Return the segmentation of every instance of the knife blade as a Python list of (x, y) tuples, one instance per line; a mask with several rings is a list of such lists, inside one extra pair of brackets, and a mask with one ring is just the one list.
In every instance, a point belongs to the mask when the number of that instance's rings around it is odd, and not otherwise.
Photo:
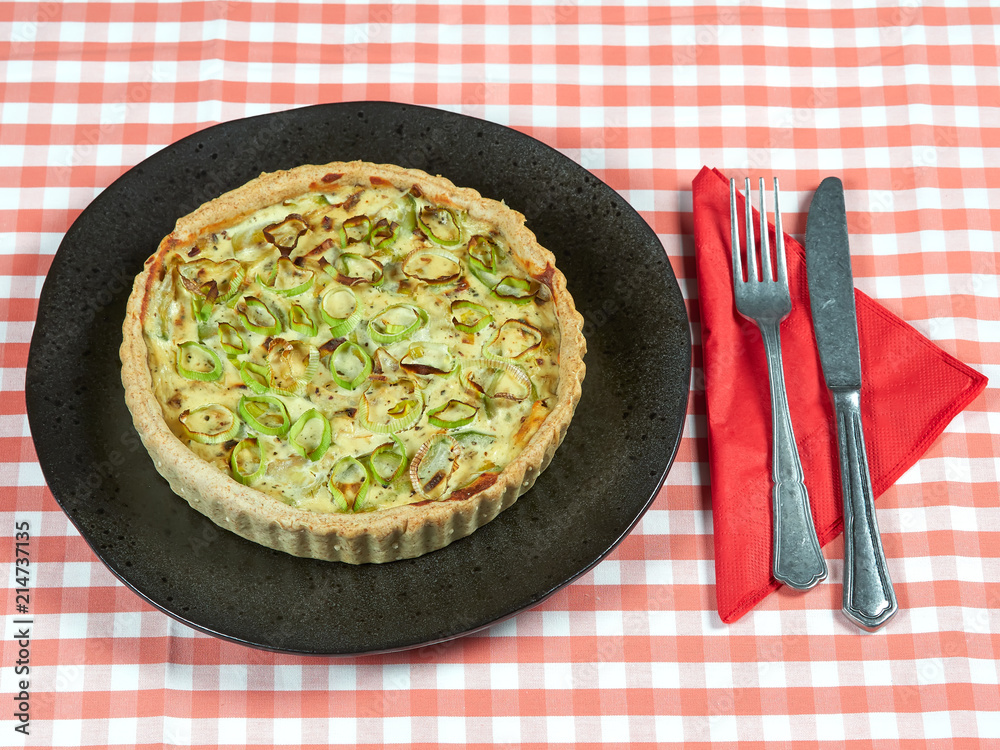
[(845, 526), (843, 611), (848, 618), (866, 630), (877, 630), (897, 612), (897, 605), (878, 531), (860, 412), (862, 379), (855, 299), (846, 217), (846, 209), (842, 182), (837, 177), (828, 177), (817, 188), (809, 208), (805, 241), (807, 275), (813, 324), (825, 380), (830, 391), (836, 416)]
[(860, 350), (857, 330), (855, 298), (846, 219), (846, 209), (842, 184), (837, 177), (828, 177), (820, 184), (811, 202), (807, 220), (806, 241), (807, 273), (811, 310), (823, 371), (828, 387), (861, 388)]

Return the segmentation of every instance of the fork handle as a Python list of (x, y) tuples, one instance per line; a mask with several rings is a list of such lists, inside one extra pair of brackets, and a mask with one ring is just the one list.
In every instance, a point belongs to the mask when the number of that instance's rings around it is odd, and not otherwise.
[(779, 327), (779, 323), (760, 324), (768, 362), (772, 415), (773, 441), (772, 461), (773, 493), (773, 549), (772, 572), (777, 580), (793, 588), (801, 590), (809, 589), (827, 577), (828, 572), (815, 531), (803, 472), (794, 437), (784, 380)]
[(848, 618), (866, 630), (872, 631), (880, 627), (897, 612), (897, 604), (880, 539), (873, 501), (873, 496), (861, 420), (859, 390), (837, 390), (832, 393), (837, 423), (844, 516), (844, 552), (845, 558), (843, 600), (843, 611)]

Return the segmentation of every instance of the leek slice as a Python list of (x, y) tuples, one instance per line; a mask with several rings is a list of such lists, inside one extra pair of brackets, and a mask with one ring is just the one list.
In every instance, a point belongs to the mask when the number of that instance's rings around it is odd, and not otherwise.
[(339, 229), (340, 247), (345, 250), (351, 245), (363, 243), (367, 243), (372, 233), (372, 224), (370, 218), (365, 215), (359, 215), (344, 220)]
[(504, 322), (497, 331), (492, 341), (482, 347), (482, 357), (503, 360), (515, 360), (538, 348), (542, 342), (544, 335), (538, 328), (522, 320), (511, 319)]
[(427, 499), (434, 500), (443, 496), (447, 493), (449, 481), (457, 466), (461, 450), (454, 438), (446, 433), (438, 433), (426, 441), (410, 463), (409, 474), (412, 487), (417, 494)]
[[(374, 450), (369, 459), (369, 464), (375, 477), (383, 487), (387, 487), (402, 475), (407, 466), (407, 454), (405, 445), (397, 435), (389, 434), (393, 442), (383, 444)], [(396, 468), (391, 468), (394, 462)]]
[(320, 312), (323, 319), (330, 327), (330, 332), (333, 337), (347, 336), (357, 326), (361, 319), (361, 314), (358, 299), (354, 291), (347, 287), (337, 287), (326, 292), (321, 300)]
[(532, 301), (538, 293), (539, 288), (537, 283), (533, 284), (526, 279), (510, 276), (506, 276), (494, 286), (491, 292), (493, 297), (519, 305), (525, 305)]
[(400, 226), (397, 222), (382, 218), (375, 225), (372, 230), (369, 242), (379, 251), (388, 249), (396, 240), (400, 233)]
[(304, 394), (306, 387), (318, 371), (319, 359), (318, 350), (311, 343), (299, 340), (287, 340), (279, 338), (272, 340), (268, 353), (269, 388), (276, 393), (288, 396), (299, 396)]
[(380, 285), (384, 279), (384, 273), (382, 264), (375, 260), (356, 253), (342, 252), (332, 264), (338, 275), (337, 279), (342, 283), (352, 286), (358, 284), (365, 283), (375, 286)]
[[(289, 430), (288, 438), (293, 448), (301, 455), (314, 462), (320, 460), (332, 443), (332, 430), (329, 420), (320, 412), (313, 408), (302, 414)], [(309, 422), (314, 420), (321, 420), (321, 435), (314, 448), (310, 449), (298, 440)]]
[(318, 334), (318, 325), (300, 304), (294, 304), (291, 308), (289, 316), (289, 326), (295, 332), (310, 339)]
[(220, 287), (218, 296), (215, 301), (219, 304), (225, 304), (236, 298), (241, 290), (246, 277), (246, 270), (241, 264), (228, 284), (228, 290), (224, 290)]
[(269, 368), (265, 365), (258, 365), (247, 361), (240, 364), (240, 374), (243, 382), (254, 394), (259, 395), (267, 392), (270, 380), (270, 373)]
[(334, 466), (328, 481), (328, 487), (338, 509), (342, 512), (358, 512), (362, 509), (371, 484), (371, 476), (363, 464), (356, 458), (352, 456), (343, 456)]
[(491, 289), (501, 280), (498, 274), (501, 252), (496, 242), (489, 238), (482, 235), (476, 235), (469, 242), (467, 246), (468, 264), (473, 275)]
[(405, 275), (433, 286), (443, 285), (458, 280), (462, 274), (462, 266), (459, 259), (447, 251), (423, 248), (419, 248), (409, 253), (402, 262), (400, 268)]
[(290, 213), (282, 220), (264, 227), (262, 231), (263, 237), (280, 251), (283, 256), (289, 255), (295, 248), (302, 235), (309, 231), (310, 225), (300, 214)]
[[(412, 381), (404, 379), (393, 383), (383, 383), (376, 380), (362, 396), (357, 413), (358, 424), (364, 429), (377, 434), (388, 434), (402, 432), (416, 424), (423, 412), (424, 400), (423, 394)], [(372, 410), (373, 402), (380, 407), (384, 405), (379, 401), (391, 401), (391, 405), (385, 408), (373, 416)]]
[(311, 288), (315, 279), (315, 275), (313, 271), (302, 269), (295, 265), (289, 258), (282, 256), (277, 261), (270, 274), (265, 278), (258, 274), (257, 280), (264, 288), (273, 293), (281, 296), (292, 297), (299, 295)]
[(248, 344), (236, 328), (228, 322), (221, 322), (218, 327), (218, 333), (221, 347), (225, 351), (227, 355), (234, 356), (247, 353), (249, 350)]
[(282, 436), (289, 431), (290, 423), (290, 418), (284, 403), (275, 396), (266, 395), (242, 396), (238, 405), (239, 415), (251, 429), (262, 434), (272, 436)]
[[(257, 437), (248, 437), (238, 443), (231, 453), (230, 460), (231, 473), (234, 479), (244, 485), (250, 485), (261, 477), (265, 473), (267, 464), (265, 459), (263, 446)], [(245, 450), (252, 450), (256, 448), (256, 469), (249, 473), (240, 467), (240, 454)]]
[(440, 407), (427, 411), (428, 423), (443, 429), (454, 429), (466, 426), (472, 422), (478, 413), (479, 408), (454, 399), (451, 399)]
[(224, 304), (238, 294), (245, 279), (246, 269), (235, 259), (217, 262), (204, 257), (184, 263), (176, 268), (183, 286), (197, 299), (201, 299), (197, 309), (202, 315), (206, 305), (210, 309), (213, 304)]
[(499, 260), (500, 251), (496, 243), (491, 239), (482, 235), (475, 235), (470, 240), (466, 249), (469, 259), (470, 266), (474, 269), (483, 271), (492, 274), (496, 273)]
[(242, 304), (237, 306), (237, 313), (246, 328), (255, 333), (266, 336), (274, 336), (281, 332), (282, 326), (280, 321), (267, 305), (258, 298), (250, 296), (243, 299)]
[(216, 444), (226, 442), (238, 434), (240, 427), (240, 422), (229, 408), (216, 403), (209, 403), (192, 410), (185, 410), (179, 416), (179, 420), (187, 437), (196, 442), (204, 444)]
[[(223, 374), (223, 364), (218, 354), (204, 344), (193, 341), (185, 341), (178, 346), (176, 360), (176, 369), (180, 375), (190, 380), (205, 382), (212, 382), (218, 380)], [(212, 366), (210, 370), (200, 369), (199, 365), (206, 365), (205, 357)], [(198, 355), (203, 355), (198, 363)]]
[[(521, 366), (510, 361), (496, 358), (482, 358), (472, 360), (465, 365), (464, 371), (466, 384), (486, 398), (500, 398), (519, 402), (532, 395), (534, 388), (529, 376)], [(523, 391), (523, 395), (519, 395), (511, 390), (512, 385)]]
[(487, 308), (469, 300), (457, 300), (451, 303), (450, 310), (453, 316), (452, 323), (457, 330), (465, 333), (474, 334), (479, 332), (493, 321), (493, 317)]
[(370, 320), (368, 326), (368, 333), (372, 340), (379, 344), (390, 344), (400, 341), (409, 337), (429, 321), (428, 313), (421, 308), (410, 304), (401, 303), (386, 307)]
[(428, 341), (412, 342), (406, 354), (400, 359), (400, 366), (406, 371), (420, 375), (445, 375), (454, 371), (456, 366), (454, 356), (448, 346), (442, 342)]
[(366, 380), (373, 370), (373, 361), (365, 349), (355, 342), (345, 341), (337, 347), (331, 356), (329, 364), (332, 378), (337, 385), (348, 390), (354, 390)]
[(437, 244), (447, 247), (455, 246), (462, 241), (462, 229), (455, 212), (451, 209), (441, 206), (426, 205), (416, 211), (416, 220), (419, 227), (430, 240)]

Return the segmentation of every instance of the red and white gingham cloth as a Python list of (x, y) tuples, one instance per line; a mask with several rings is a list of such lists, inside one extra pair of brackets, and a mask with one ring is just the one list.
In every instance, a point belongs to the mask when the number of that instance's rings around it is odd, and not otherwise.
[[(947, 737), (957, 746), (1000, 746), (1000, 518), (997, 457), (1000, 452), (1000, 274), (1000, 10), (987, 4), (811, 9), (743, 4), (665, 7), (569, 0), (511, 7), (474, 1), (446, 6), (210, 2), (10, 2), (0, 5), (0, 540), (6, 590), (0, 670), (0, 746), (65, 747), (348, 745), (669, 746), (843, 745), (847, 739), (908, 747)], [(43, 485), (24, 415), (24, 366), (40, 287), (61, 237), (82, 209), (123, 171), (175, 140), (216, 122), (316, 103), (360, 99), (398, 100), (458, 111), (515, 127), (559, 149), (621, 192), (658, 232), (690, 303), (695, 295), (690, 181), (704, 163), (733, 175), (779, 175), (786, 231), (802, 237), (810, 193), (824, 176), (835, 174), (857, 188), (847, 204), (870, 208), (849, 216), (856, 285), (990, 379), (990, 386), (880, 501), (879, 520), (900, 614), (879, 634), (861, 634), (840, 616), (841, 544), (826, 548), (831, 580), (802, 596), (778, 591), (732, 627), (721, 624), (715, 611), (711, 521), (696, 305), (692, 305), (696, 370), (684, 440), (664, 490), (631, 536), (592, 572), (529, 612), (467, 639), (396, 655), (335, 660), (294, 657), (251, 650), (189, 630), (144, 603), (98, 563)], [(17, 731), (15, 526), (28, 521), (31, 531), (30, 737)]]

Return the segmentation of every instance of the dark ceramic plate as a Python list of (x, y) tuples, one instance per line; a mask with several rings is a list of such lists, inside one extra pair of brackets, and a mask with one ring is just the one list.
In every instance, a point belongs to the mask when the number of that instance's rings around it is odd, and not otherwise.
[[(468, 634), (536, 604), (595, 565), (633, 528), (661, 487), (680, 440), (689, 387), (690, 341), (686, 308), (664, 251), (653, 230), (617, 193), (574, 162), (531, 137), (491, 123), (438, 110), (391, 103), (364, 102), (323, 105), (220, 124), (179, 141), (131, 169), (95, 199), (67, 232), (44, 283), (27, 368), (27, 409), (39, 461), (54, 496), (98, 556), (125, 583), (158, 608), (196, 629), (255, 647), (308, 654), (357, 654), (404, 649)], [(382, 565), (355, 566), (297, 558), (259, 546), (213, 525), (170, 491), (139, 442), (124, 403), (118, 355), (124, 311), (132, 280), (180, 215), (262, 173), (303, 164), (355, 159), (392, 163), (440, 174), (522, 211), (542, 244), (553, 252), (586, 323), (587, 369), (582, 400), (561, 449), (533, 489), (495, 520), (471, 536), (422, 558)]]

